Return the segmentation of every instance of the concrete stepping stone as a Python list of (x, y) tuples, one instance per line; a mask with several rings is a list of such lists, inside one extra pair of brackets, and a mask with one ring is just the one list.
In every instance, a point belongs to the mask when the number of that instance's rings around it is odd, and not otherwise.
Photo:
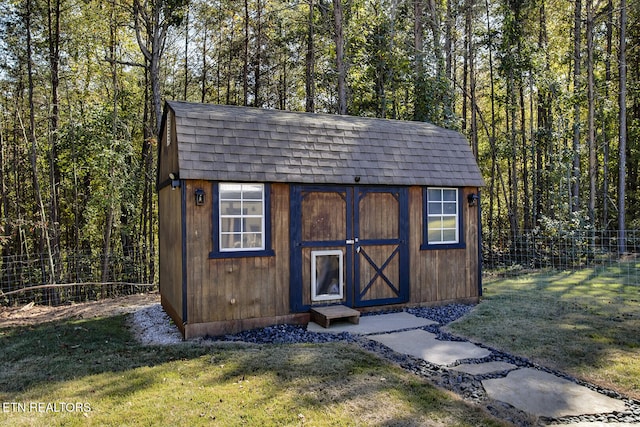
[(468, 342), (444, 341), (437, 340), (435, 334), (419, 329), (409, 331), (370, 336), (369, 338), (389, 347), (395, 351), (401, 353), (414, 356), (435, 364), (442, 365), (447, 365), (453, 363), (458, 360), (473, 358), (482, 358), (490, 355), (490, 351)]
[(482, 375), (497, 372), (501, 372), (510, 370), (517, 369), (517, 366), (506, 362), (497, 362), (492, 362), (483, 363), (475, 364), (463, 364), (450, 368), (454, 370), (474, 375)]
[(361, 316), (359, 319), (359, 324), (354, 324), (346, 322), (332, 322), (329, 328), (325, 328), (315, 323), (311, 322), (307, 325), (307, 330), (311, 332), (324, 333), (336, 333), (347, 332), (360, 335), (376, 334), (393, 331), (412, 328), (418, 328), (438, 323), (431, 320), (415, 316), (406, 312), (391, 313), (371, 316)]
[(530, 414), (552, 418), (559, 417), (606, 413), (624, 411), (626, 407), (623, 401), (617, 400), (598, 393), (588, 388), (549, 373), (530, 368), (525, 368), (512, 371), (504, 378), (483, 380), (482, 383), (489, 397), (493, 399), (507, 403)]

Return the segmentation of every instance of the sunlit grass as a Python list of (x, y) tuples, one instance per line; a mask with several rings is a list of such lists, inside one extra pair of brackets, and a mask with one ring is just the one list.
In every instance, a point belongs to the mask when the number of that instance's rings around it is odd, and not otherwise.
[(530, 358), (538, 362), (635, 397), (640, 397), (640, 311), (640, 287), (637, 264), (606, 268), (586, 269), (574, 272), (552, 272), (532, 273), (518, 277), (486, 280), (484, 284), (484, 298), (470, 315), (449, 326), (450, 330), (456, 333), (507, 351)]
[[(501, 425), (481, 411), (435, 388), (420, 378), (350, 344), (339, 343), (315, 345), (182, 344), (158, 347), (145, 347), (134, 341), (128, 331), (123, 317), (61, 322), (28, 328), (0, 329), (0, 402), (57, 404), (51, 411), (0, 411), (0, 424), (20, 426), (100, 426), (155, 425), (180, 426), (218, 425), (292, 426), (415, 425), (453, 426)], [(66, 411), (61, 403), (79, 404), (82, 410)]]

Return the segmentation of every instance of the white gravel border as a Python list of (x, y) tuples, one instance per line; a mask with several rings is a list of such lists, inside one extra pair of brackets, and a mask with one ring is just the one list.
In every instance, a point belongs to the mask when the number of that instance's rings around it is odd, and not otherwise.
[(130, 325), (131, 329), (135, 336), (142, 344), (149, 345), (169, 345), (183, 342), (182, 336), (176, 325), (165, 312), (160, 304), (155, 304), (147, 306), (141, 307), (131, 315)]

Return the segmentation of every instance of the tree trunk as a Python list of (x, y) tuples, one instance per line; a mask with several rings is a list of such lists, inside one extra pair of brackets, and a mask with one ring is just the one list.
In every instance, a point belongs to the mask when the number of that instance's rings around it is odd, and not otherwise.
[(206, 26), (203, 30), (203, 36), (201, 53), (202, 57), (202, 65), (201, 88), (201, 93), (200, 102), (204, 103), (206, 99), (207, 89), (207, 79), (208, 75), (207, 74), (208, 70), (207, 57), (207, 36), (208, 34)]
[(525, 230), (531, 230), (531, 204), (529, 183), (530, 184), (528, 155), (526, 129), (526, 116), (524, 94), (524, 82), (520, 81), (519, 84), (519, 97), (520, 119), (520, 132), (522, 148), (522, 160), (521, 164), (522, 168), (523, 214), (523, 225)]
[(248, 0), (244, 0), (245, 17), (244, 18), (244, 44), (243, 67), (243, 106), (248, 106), (248, 76), (249, 72), (248, 68), (249, 60), (249, 13)]
[[(469, 67), (469, 54), (470, 50), (469, 48), (471, 29), (471, 18), (469, 14), (465, 12), (464, 48), (463, 59), (462, 88), (464, 88), (464, 92), (468, 93)], [(461, 125), (462, 131), (466, 133), (468, 122), (468, 96), (463, 96), (462, 102)], [(465, 1), (465, 9), (467, 9), (468, 1)]]
[(146, 126), (149, 126), (152, 137), (158, 137), (162, 113), (160, 82), (160, 60), (163, 52), (166, 39), (167, 30), (170, 25), (170, 16), (163, 16), (164, 12), (170, 14), (171, 10), (167, 11), (163, 10), (166, 4), (161, 1), (153, 2), (151, 10), (145, 10), (145, 5), (140, 4), (140, 0), (134, 0), (133, 6), (134, 16), (134, 27), (139, 48), (146, 61), (145, 65), (148, 71), (151, 88), (151, 94), (152, 116)]
[(619, 120), (620, 124), (619, 133), (619, 178), (618, 201), (618, 227), (619, 231), (618, 240), (618, 250), (621, 255), (626, 252), (626, 230), (625, 211), (626, 185), (625, 181), (626, 177), (626, 144), (627, 140), (626, 99), (626, 77), (627, 73), (626, 56), (626, 38), (627, 16), (627, 4), (626, 0), (621, 0), (620, 7), (620, 31), (619, 54)]
[(452, 59), (453, 55), (453, 31), (455, 23), (455, 19), (453, 15), (452, 4), (452, 0), (447, 0), (446, 5), (446, 12), (445, 35), (445, 74), (448, 81), (453, 81), (453, 69), (452, 65), (453, 63)]
[(306, 112), (315, 112), (315, 62), (314, 39), (314, 0), (309, 0), (308, 26), (307, 39), (307, 46), (305, 62), (306, 67), (305, 78), (306, 99), (305, 108)]
[[(115, 172), (114, 164), (111, 156), (108, 161), (109, 163), (109, 182), (105, 220), (103, 235), (102, 262), (101, 279), (102, 283), (109, 281), (111, 249), (111, 238), (114, 216), (114, 197), (115, 189), (113, 183), (113, 179)], [(111, 131), (112, 145), (111, 150), (115, 148), (118, 137), (117, 138), (118, 119), (117, 121), (118, 109), (118, 85), (116, 56), (117, 36), (115, 22), (113, 15), (115, 8), (113, 6), (110, 27), (110, 41), (109, 52), (111, 68), (112, 99), (112, 127)], [(103, 298), (106, 296), (106, 289), (103, 284)]]
[[(433, 50), (436, 62), (436, 81), (439, 89), (438, 90), (437, 96), (441, 97), (441, 101), (434, 101), (434, 110), (439, 113), (433, 119), (438, 123), (446, 123), (452, 110), (451, 103), (451, 98), (448, 87), (448, 81), (445, 74), (445, 65), (443, 57), (441, 42), (441, 33), (440, 16), (437, 4), (435, 0), (429, 0), (429, 6), (431, 18), (429, 21), (433, 37)], [(473, 0), (467, 0), (470, 8), (472, 8)]]
[(423, 0), (413, 0), (414, 10), (414, 50), (415, 54), (414, 75), (414, 115), (413, 119), (416, 121), (424, 121), (427, 119), (426, 92), (426, 81), (424, 69), (424, 41)]
[(474, 155), (477, 161), (479, 154), (478, 140), (477, 117), (476, 92), (475, 48), (473, 38), (473, 20), (474, 0), (466, 0), (467, 28), (467, 34), (466, 38), (467, 42), (467, 59), (469, 70), (469, 93), (471, 113), (470, 134), (471, 144)]
[(581, 75), (581, 19), (582, 7), (581, 0), (576, 0), (575, 4), (574, 27), (574, 64), (573, 85), (574, 99), (573, 136), (573, 143), (572, 147), (573, 155), (573, 165), (571, 177), (572, 180), (571, 187), (570, 212), (577, 212), (580, 208), (580, 197), (579, 193), (580, 189), (580, 107), (581, 103), (579, 99), (581, 92), (580, 73)]
[(254, 67), (254, 100), (253, 105), (256, 107), (262, 107), (263, 102), (260, 94), (261, 88), (261, 69), (263, 36), (262, 33), (262, 0), (257, 0), (256, 13), (257, 24), (256, 33), (256, 41)]
[(512, 236), (515, 242), (519, 234), (518, 219), (518, 197), (519, 191), (517, 167), (518, 163), (517, 134), (516, 111), (516, 94), (514, 70), (512, 69), (508, 71), (508, 94), (507, 112), (508, 118), (507, 123), (507, 127), (510, 137), (511, 150), (510, 167), (510, 177), (511, 199), (509, 205), (509, 210), (511, 217), (511, 224)]
[[(549, 174), (542, 174), (545, 167), (544, 157), (550, 152), (551, 122), (551, 95), (548, 85), (542, 85), (538, 88), (537, 97), (537, 135), (535, 147), (535, 183), (533, 191), (534, 207), (534, 212), (533, 225), (538, 226), (544, 210), (544, 201), (549, 191), (548, 186), (551, 182), (548, 178)], [(548, 53), (548, 38), (546, 24), (546, 12), (544, 0), (540, 6), (539, 21), (538, 49), (545, 53), (544, 74), (550, 75), (550, 62)], [(550, 212), (544, 212), (548, 215)]]
[[(51, 72), (51, 112), (49, 133), (50, 137), (50, 183), (51, 187), (50, 194), (50, 218), (51, 230), (50, 243), (53, 259), (51, 263), (50, 282), (55, 284), (59, 279), (59, 273), (58, 269), (60, 253), (60, 220), (59, 193), (61, 174), (58, 162), (59, 118), (59, 76), (60, 54), (60, 19), (61, 9), (60, 0), (54, 0), (53, 4), (48, 0), (49, 63)], [(57, 299), (57, 292), (51, 289), (52, 298)]]
[[(495, 94), (493, 56), (493, 49), (491, 41), (491, 37), (489, 36), (488, 51), (490, 90), (491, 114), (491, 134), (489, 139), (491, 154), (491, 176), (489, 192), (489, 215), (488, 219), (489, 239), (489, 248), (493, 248), (493, 240), (494, 218), (493, 214), (494, 208), (494, 200), (496, 196), (496, 186), (495, 181), (497, 165), (496, 130)], [(487, 32), (490, 35), (491, 31), (490, 5), (488, 0), (485, 1)]]
[(184, 74), (183, 100), (187, 101), (188, 97), (189, 75), (188, 57), (189, 51), (189, 41), (190, 37), (189, 20), (189, 9), (187, 9), (185, 19), (185, 36), (184, 40), (185, 44), (184, 57), (184, 62), (183, 66)]
[(594, 70), (593, 23), (594, 18), (593, 13), (593, 0), (587, 0), (586, 5), (587, 18), (586, 25), (587, 49), (587, 72), (588, 76), (587, 87), (588, 115), (588, 136), (589, 158), (589, 167), (588, 171), (589, 179), (589, 200), (588, 213), (591, 226), (596, 227), (595, 207), (596, 203), (596, 157), (595, 134), (595, 106), (594, 83)]
[[(31, 26), (32, 5), (31, 0), (27, 0), (26, 7), (25, 23), (27, 32), (27, 63), (28, 85), (29, 123), (28, 135), (23, 124), (22, 127), (25, 139), (31, 143), (31, 154), (30, 156), (33, 179), (33, 187), (38, 207), (38, 211), (41, 223), (40, 242), (40, 247), (39, 254), (41, 254), (46, 247), (49, 265), (49, 283), (53, 283), (54, 261), (50, 240), (45, 210), (41, 190), (39, 183), (37, 161), (37, 141), (35, 131), (36, 124), (35, 119), (34, 87), (32, 63), (32, 49)], [(48, 295), (49, 303), (55, 303), (56, 298), (52, 295)], [(43, 266), (43, 281), (47, 276)]]
[[(601, 114), (604, 120), (603, 133), (603, 169), (602, 192), (602, 218), (603, 228), (609, 229), (609, 174), (610, 148), (611, 134), (610, 129), (611, 121), (604, 114)], [(605, 69), (605, 93), (604, 97), (608, 100), (610, 95), (609, 86), (612, 82), (611, 63), (613, 44), (613, 4), (612, 0), (608, 0), (607, 7), (606, 40)]]
[(334, 24), (334, 38), (336, 50), (336, 64), (338, 76), (337, 89), (337, 113), (341, 115), (347, 114), (346, 83), (346, 70), (344, 60), (344, 45), (343, 22), (343, 11), (342, 0), (333, 0)]

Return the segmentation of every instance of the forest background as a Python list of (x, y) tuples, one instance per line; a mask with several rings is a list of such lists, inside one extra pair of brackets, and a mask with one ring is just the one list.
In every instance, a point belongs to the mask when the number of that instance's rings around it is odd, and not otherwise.
[[(520, 236), (556, 236), (586, 230), (604, 236), (613, 252), (620, 254), (637, 247), (624, 231), (640, 228), (639, 174), (640, 96), (640, 5), (633, 0), (521, 0), (0, 0), (0, 282), (5, 299), (20, 286), (62, 283), (101, 284), (102, 288), (75, 290), (89, 298), (105, 292), (105, 283), (157, 283), (157, 213), (155, 187), (156, 145), (163, 99), (423, 121), (462, 131), (467, 136), (486, 181), (482, 201), (485, 258), (510, 251)], [(55, 304), (65, 296), (45, 286), (39, 297)]]

